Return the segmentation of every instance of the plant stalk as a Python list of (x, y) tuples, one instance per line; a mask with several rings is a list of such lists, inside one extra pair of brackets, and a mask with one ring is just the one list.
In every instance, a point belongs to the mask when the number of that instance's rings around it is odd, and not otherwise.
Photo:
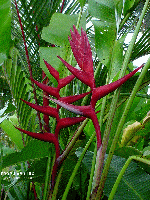
[(66, 200), (68, 193), (73, 181), (77, 171), (79, 167), (80, 166), (86, 152), (93, 140), (96, 134), (95, 132), (94, 132), (89, 140), (86, 145), (77, 163), (73, 171), (68, 183), (62, 198), (62, 200)]

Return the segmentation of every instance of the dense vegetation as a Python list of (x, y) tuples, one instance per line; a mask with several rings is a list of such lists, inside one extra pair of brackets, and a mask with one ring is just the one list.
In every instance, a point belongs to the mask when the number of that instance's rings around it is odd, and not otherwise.
[[(149, 89), (150, 75), (149, 71), (150, 63), (150, 58), (146, 60), (142, 66), (134, 66), (135, 60), (150, 53), (150, 5), (149, 1), (129, 0), (104, 0), (78, 0), (73, 1), (69, 0), (58, 1), (50, 0), (20, 0), (16, 1), (5, 0), (0, 3), (0, 108), (1, 158), (0, 172), (1, 199), (88, 199), (150, 199), (150, 100)], [(134, 34), (129, 44), (125, 44), (125, 38), (130, 33)], [(140, 32), (141, 38), (136, 40)]]

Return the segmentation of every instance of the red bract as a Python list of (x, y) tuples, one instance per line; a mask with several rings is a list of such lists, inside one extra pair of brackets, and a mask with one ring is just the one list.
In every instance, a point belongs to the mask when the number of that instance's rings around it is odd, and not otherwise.
[(124, 83), (134, 75), (137, 71), (143, 67), (143, 65), (139, 67), (130, 73), (126, 75), (120, 79), (114, 82), (107, 85), (101, 86), (97, 88), (94, 88), (92, 93), (91, 102), (91, 106), (94, 108), (96, 104), (97, 101), (101, 98), (112, 92), (122, 85)]
[(59, 116), (57, 109), (49, 106), (41, 106), (28, 102), (24, 100), (22, 100), (22, 101), (34, 109), (40, 112), (49, 116), (55, 117), (57, 120), (58, 122)]
[(54, 134), (45, 132), (46, 133), (35, 133), (21, 129), (17, 127), (16, 127), (17, 129), (26, 134), (34, 138), (38, 139), (42, 141), (53, 143), (55, 146), (56, 154), (56, 158), (58, 158), (60, 154), (59, 144), (58, 140)]

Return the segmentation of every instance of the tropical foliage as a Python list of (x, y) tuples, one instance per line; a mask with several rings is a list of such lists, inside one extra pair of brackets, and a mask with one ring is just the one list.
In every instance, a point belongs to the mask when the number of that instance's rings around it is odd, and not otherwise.
[[(122, 1), (114, 0), (107, 1), (99, 0), (78, 0), (73, 1), (69, 0), (48, 1), (34, 0), (20, 0), (16, 1), (5, 0), (0, 2), (0, 82), (0, 108), (1, 158), (0, 172), (1, 199), (108, 199), (150, 199), (150, 142), (149, 138), (150, 120), (149, 84), (150, 80), (150, 74), (148, 70), (150, 66), (150, 57), (141, 67), (133, 64), (136, 59), (150, 53), (150, 25), (149, 18), (150, 5), (149, 1), (129, 0)], [(132, 39), (129, 44), (124, 43), (128, 33), (133, 33)], [(140, 32), (140, 40), (135, 40)]]

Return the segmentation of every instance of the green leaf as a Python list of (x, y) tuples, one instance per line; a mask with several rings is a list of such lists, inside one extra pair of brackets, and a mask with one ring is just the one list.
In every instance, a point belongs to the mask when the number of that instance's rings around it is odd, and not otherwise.
[(21, 152), (16, 152), (3, 157), (3, 168), (8, 167), (8, 166), (16, 164), (16, 163), (26, 161), (31, 159), (40, 158), (48, 156), (49, 152), (49, 143), (38, 140), (33, 140), (29, 142), (27, 146), (22, 149)]
[[(123, 46), (124, 38), (122, 38), (120, 39), (115, 41), (112, 54), (112, 59), (111, 63), (112, 65), (110, 79), (111, 81), (120, 71), (122, 66), (123, 60)], [(116, 81), (114, 78), (113, 82)]]
[(107, 23), (111, 23), (115, 24), (115, 5), (113, 0), (106, 1), (104, 0), (89, 0), (89, 12), (92, 16), (97, 18), (102, 21), (105, 22), (106, 27), (107, 25)]
[(11, 122), (7, 119), (5, 119), (0, 125), (0, 126), (10, 138), (12, 142), (14, 142), (18, 149), (22, 149), (24, 147), (23, 144), (22, 137), (20, 131), (15, 128)]
[[(137, 163), (133, 162), (131, 162), (124, 175), (117, 189), (117, 191), (114, 197), (115, 200), (119, 200), (123, 198), (125, 200), (134, 199), (138, 200), (145, 199), (150, 199), (150, 186), (149, 188), (150, 182), (150, 175), (146, 173), (143, 169), (139, 167)], [(113, 156), (112, 162), (111, 163), (110, 168), (105, 185), (104, 192), (105, 190), (105, 195), (109, 196), (109, 195), (114, 183), (115, 183), (116, 179), (122, 168), (125, 163), (126, 160), (117, 156)]]
[(0, 57), (0, 64), (2, 60), (3, 59), (5, 58), (5, 54), (9, 54), (8, 53), (10, 47), (11, 35), (11, 9), (10, 11), (11, 5), (11, 1), (9, 0), (3, 0), (5, 1), (0, 1), (0, 53), (2, 53)]
[[(91, 151), (87, 151), (82, 161), (88, 170), (90, 174), (92, 165), (93, 155), (94, 153)], [(81, 155), (83, 151), (83, 148), (81, 147), (79, 147), (76, 151), (75, 153), (78, 158), (80, 158)]]
[(15, 111), (16, 109), (16, 108), (13, 104), (9, 102), (8, 105), (8, 106), (4, 113), (7, 114)]
[[(52, 17), (50, 25), (48, 27), (44, 27), (42, 33), (42, 38), (48, 42), (49, 42), (56, 45), (61, 46), (65, 46), (63, 45), (69, 46), (68, 34), (69, 36), (70, 34), (70, 28), (77, 24), (78, 15), (67, 15), (59, 13), (55, 13)], [(82, 26), (83, 26), (83, 23), (79, 24)]]
[(129, 146), (125, 146), (125, 147), (118, 148), (116, 149), (114, 154), (117, 156), (123, 157), (124, 158), (128, 158), (129, 156), (136, 155), (142, 155), (142, 152), (137, 149), (134, 147)]
[(92, 20), (95, 30), (95, 44), (97, 55), (101, 63), (102, 63), (107, 66), (110, 62), (113, 49), (114, 43), (116, 39), (116, 34), (117, 30), (116, 28), (115, 9), (115, 5), (113, 0), (109, 1), (91, 0), (89, 2), (89, 12), (94, 18), (98, 18), (93, 20)]

